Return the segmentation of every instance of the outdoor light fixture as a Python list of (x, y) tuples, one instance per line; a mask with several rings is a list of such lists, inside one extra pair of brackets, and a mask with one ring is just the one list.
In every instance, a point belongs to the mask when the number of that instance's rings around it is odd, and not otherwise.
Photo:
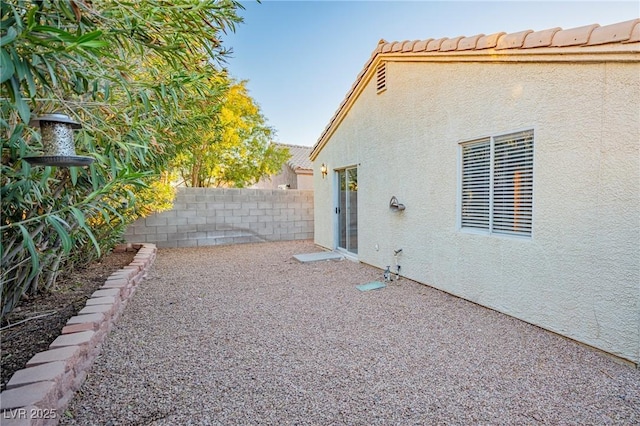
[(77, 166), (86, 166), (92, 163), (94, 159), (90, 157), (76, 155), (75, 150), (74, 137), (73, 130), (82, 128), (81, 124), (72, 120), (68, 115), (60, 113), (54, 113), (50, 114), (45, 114), (31, 120), (30, 125), (35, 126), (39, 124), (43, 146), (43, 156), (38, 156), (26, 157), (23, 159), (33, 165), (66, 167)]
[(320, 169), (323, 180), (327, 175), (328, 171), (327, 172), (327, 167), (325, 163), (322, 163), (321, 167)]

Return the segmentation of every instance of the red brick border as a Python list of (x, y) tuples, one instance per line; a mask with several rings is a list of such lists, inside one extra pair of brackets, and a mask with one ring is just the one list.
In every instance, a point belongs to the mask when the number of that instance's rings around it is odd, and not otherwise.
[(101, 288), (93, 293), (77, 316), (70, 318), (60, 335), (51, 344), (48, 350), (37, 354), (28, 361), (24, 369), (16, 371), (7, 384), (6, 389), (0, 395), (0, 423), (4, 426), (16, 425), (42, 426), (57, 425), (72, 397), (84, 382), (88, 370), (99, 353), (106, 337), (136, 289), (137, 284), (142, 280), (155, 260), (157, 249), (155, 244), (120, 244), (113, 250), (117, 252), (138, 250), (131, 264), (113, 273)]

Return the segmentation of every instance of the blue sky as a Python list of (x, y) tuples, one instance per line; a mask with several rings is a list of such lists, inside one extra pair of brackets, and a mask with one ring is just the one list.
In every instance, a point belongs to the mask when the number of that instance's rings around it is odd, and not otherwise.
[(596, 23), (606, 25), (640, 17), (640, 3), (636, 1), (507, 1), (495, 2), (473, 1), (285, 1), (263, 0), (263, 2), (242, 2), (246, 9), (239, 11), (245, 22), (224, 38), (224, 45), (234, 51), (226, 65), (231, 75), (238, 80), (247, 80), (249, 92), (276, 133), (275, 140), (282, 143), (312, 146), (316, 142), (381, 38), (392, 41), (491, 34), (499, 31), (514, 32), (528, 29), (541, 30), (555, 27), (570, 28)]

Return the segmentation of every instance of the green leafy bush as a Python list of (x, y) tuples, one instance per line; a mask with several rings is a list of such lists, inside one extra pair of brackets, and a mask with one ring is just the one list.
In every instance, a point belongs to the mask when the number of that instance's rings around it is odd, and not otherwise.
[[(236, 13), (241, 4), (229, 0), (211, 1), (190, 0), (129, 2), (112, 0), (13, 1), (0, 3), (0, 129), (2, 160), (0, 172), (1, 185), (0, 250), (1, 261), (2, 317), (10, 311), (23, 294), (50, 288), (61, 270), (88, 262), (111, 248), (121, 237), (127, 224), (141, 214), (167, 206), (164, 200), (158, 207), (146, 188), (155, 185), (171, 160), (180, 154), (181, 144), (174, 140), (175, 135), (193, 132), (202, 117), (183, 106), (198, 100), (204, 102), (220, 96), (219, 86), (211, 83), (223, 74), (217, 65), (226, 53), (219, 36), (242, 21)], [(78, 154), (94, 157), (94, 163), (84, 168), (32, 167), (22, 158), (38, 154), (42, 149), (39, 133), (28, 125), (32, 116), (57, 111), (67, 114), (85, 126), (75, 135)]]

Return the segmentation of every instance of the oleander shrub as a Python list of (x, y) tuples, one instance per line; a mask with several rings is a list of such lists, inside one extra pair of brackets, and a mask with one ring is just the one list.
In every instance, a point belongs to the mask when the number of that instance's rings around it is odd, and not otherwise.
[[(186, 148), (176, 136), (190, 133), (205, 117), (183, 105), (217, 102), (230, 85), (220, 63), (227, 52), (221, 42), (221, 34), (234, 29), (241, 20), (237, 13), (240, 3), (230, 0), (203, 1), (199, 0), (150, 1), (82, 0), (31, 1), (9, 0), (0, 4), (0, 76), (1, 208), (0, 215), (1, 316), (10, 312), (22, 295), (52, 288), (59, 272), (88, 262), (102, 255), (120, 240), (127, 224), (138, 217), (170, 206), (172, 193), (164, 177), (172, 160)], [(42, 145), (39, 132), (29, 125), (32, 116), (61, 111), (84, 125), (76, 134), (76, 154), (94, 157), (91, 166), (69, 168), (32, 166), (22, 159), (41, 153)]]

